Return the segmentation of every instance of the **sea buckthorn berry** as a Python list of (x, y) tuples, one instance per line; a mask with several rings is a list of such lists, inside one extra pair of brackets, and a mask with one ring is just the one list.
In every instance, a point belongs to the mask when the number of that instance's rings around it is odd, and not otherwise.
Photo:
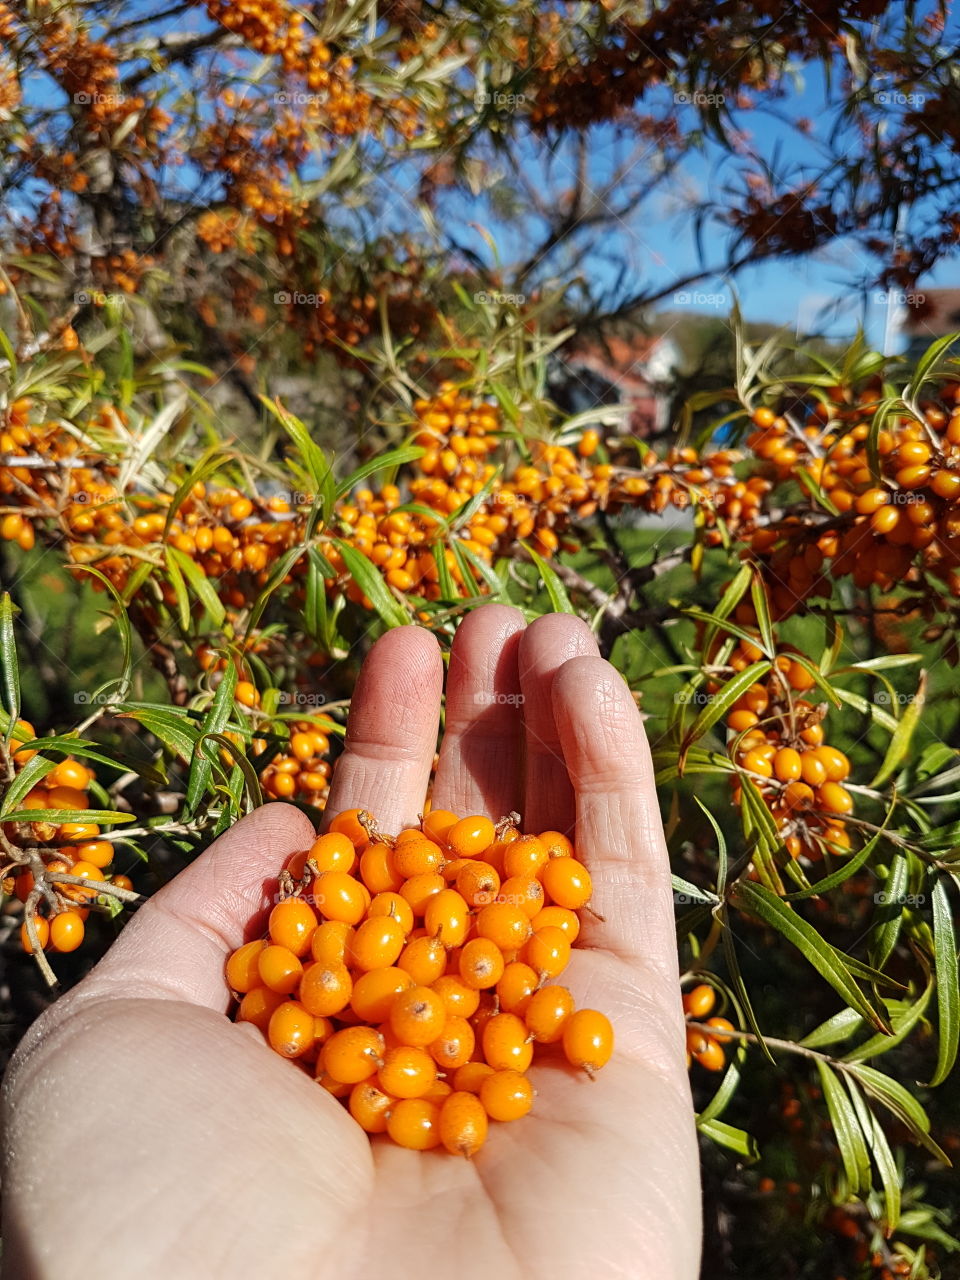
[(242, 998), (235, 1016), (236, 1022), (251, 1022), (266, 1036), (270, 1018), (275, 1009), (286, 1001), (286, 997), (263, 986), (258, 986), (245, 993)]
[(343, 966), (328, 966), (315, 962), (305, 969), (299, 985), (299, 999), (311, 1013), (319, 1017), (330, 1017), (340, 1013), (351, 1002), (353, 983), (349, 971)]
[(698, 1063), (707, 1070), (714, 1072), (722, 1070), (725, 1064), (725, 1058), (723, 1050), (717, 1040), (708, 1036), (704, 1036), (702, 1045), (699, 1050), (693, 1052), (693, 1056)]
[(557, 830), (548, 830), (539, 834), (539, 839), (548, 852), (550, 858), (559, 857), (573, 856), (573, 844), (567, 836)]
[(572, 946), (580, 931), (580, 921), (576, 913), (566, 908), (551, 905), (545, 907), (534, 916), (531, 922), (532, 927), (535, 933), (547, 926), (557, 927), (565, 934)]
[(106, 868), (113, 861), (114, 853), (114, 846), (107, 840), (96, 840), (82, 843), (76, 847), (75, 860), (87, 862), (100, 869)]
[(526, 1025), (522, 1018), (512, 1013), (501, 1013), (490, 1017), (483, 1029), (482, 1040), (483, 1056), (487, 1063), (496, 1070), (514, 1069), (522, 1073), (526, 1071), (532, 1060), (533, 1048)]
[(437, 937), (446, 947), (458, 947), (465, 941), (471, 919), (468, 904), (460, 893), (453, 889), (446, 889), (430, 898), (424, 916), (424, 926), (429, 934)]
[(834, 782), (842, 782), (850, 773), (850, 762), (844, 754), (832, 746), (823, 745), (817, 747), (816, 752), (817, 756), (824, 766), (828, 780)]
[(819, 804), (824, 810), (845, 814), (851, 812), (853, 808), (853, 800), (849, 792), (837, 783), (829, 780), (818, 791)]
[(66, 809), (70, 810), (85, 809), (89, 807), (89, 800), (85, 792), (71, 787), (59, 786), (48, 789), (47, 797), (47, 807), (54, 809)]
[(773, 765), (771, 760), (759, 750), (754, 749), (746, 752), (741, 762), (745, 769), (764, 778), (773, 778)]
[(453, 1090), (452, 1086), (443, 1080), (437, 1079), (423, 1096), (427, 1100), (442, 1102), (442, 1100), (451, 1094)]
[(308, 859), (314, 862), (319, 872), (334, 871), (349, 873), (355, 865), (356, 851), (348, 836), (341, 832), (330, 831), (318, 838), (311, 847), (308, 854)]
[[(34, 920), (38, 943), (41, 950), (46, 948), (49, 942), (50, 933), (49, 923), (45, 917), (35, 916)], [(22, 949), (29, 954), (33, 953), (26, 922), (21, 925), (20, 936)]]
[(493, 942), (503, 951), (516, 951), (523, 945), (531, 933), (530, 919), (522, 908), (507, 902), (498, 901), (480, 909), (476, 917), (476, 929), (479, 937), (488, 939)]
[(244, 944), (233, 952), (227, 961), (226, 970), (226, 979), (230, 988), (239, 994), (243, 994), (262, 984), (259, 968), (259, 957), (267, 945), (265, 940), (259, 939)]
[(551, 1044), (559, 1042), (562, 1038), (564, 1026), (574, 1010), (574, 1000), (569, 990), (563, 986), (549, 985), (541, 988), (532, 995), (524, 1010), (523, 1017), (529, 1033), (538, 1043)]
[(447, 1017), (444, 1004), (440, 996), (427, 986), (415, 986), (400, 992), (392, 1004), (389, 1019), (391, 1027), (402, 1043), (414, 1046), (425, 1046), (431, 1044), (442, 1031)]
[(533, 875), (516, 875), (504, 880), (497, 897), (501, 900), (518, 906), (531, 921), (545, 905), (545, 892), (541, 881)]
[(120, 874), (115, 874), (110, 879), (111, 884), (121, 889), (129, 891), (133, 891), (133, 883), (128, 876)]
[(365, 971), (380, 969), (394, 965), (403, 950), (406, 940), (406, 934), (400, 922), (391, 916), (380, 916), (366, 919), (358, 925), (349, 944), (347, 954), (349, 966)]
[(381, 1090), (373, 1081), (367, 1079), (355, 1084), (349, 1095), (348, 1108), (351, 1115), (366, 1132), (372, 1134), (387, 1132), (387, 1112), (396, 1104), (397, 1100)]
[(426, 987), (432, 985), (445, 971), (447, 964), (447, 952), (441, 941), (436, 937), (424, 936), (408, 941), (403, 949), (397, 962), (397, 966), (408, 973), (416, 984)]
[(518, 1071), (510, 1069), (489, 1074), (481, 1080), (479, 1094), (480, 1100), (489, 1118), (501, 1122), (510, 1122), (521, 1118), (529, 1112), (533, 1104), (535, 1093), (532, 1085), (527, 1077)]
[(76, 950), (83, 941), (85, 930), (84, 920), (77, 911), (65, 910), (53, 916), (49, 925), (49, 942), (51, 947), (55, 952), (66, 953)]
[(352, 843), (356, 849), (362, 849), (368, 842), (368, 836), (366, 831), (359, 821), (359, 815), (365, 811), (359, 809), (352, 809), (338, 814), (330, 824), (329, 831), (344, 834)]
[(441, 1070), (455, 1070), (469, 1061), (473, 1054), (475, 1046), (475, 1033), (471, 1025), (465, 1018), (455, 1015), (448, 1015), (439, 1036), (429, 1044), (428, 1050)]
[(497, 871), (490, 865), (482, 861), (464, 860), (455, 882), (457, 891), (469, 905), (475, 907), (489, 904), (494, 901), (499, 891), (501, 882)]
[(416, 1097), (399, 1100), (387, 1113), (387, 1133), (393, 1142), (404, 1148), (423, 1151), (438, 1146), (441, 1142), (439, 1129), (440, 1105), (435, 1101)]
[(450, 1153), (470, 1158), (479, 1151), (487, 1137), (488, 1127), (487, 1113), (478, 1097), (471, 1092), (452, 1092), (442, 1103), (439, 1120), (439, 1131), (442, 1144)]
[(347, 1099), (353, 1086), (344, 1082), (334, 1080), (322, 1067), (320, 1060), (318, 1058), (316, 1079), (317, 1083), (332, 1096), (339, 1099)]
[(369, 893), (361, 883), (345, 872), (339, 871), (326, 871), (318, 877), (313, 887), (313, 897), (317, 910), (325, 919), (342, 921), (355, 926), (365, 915), (370, 900)]
[(474, 1060), (465, 1064), (454, 1073), (452, 1080), (454, 1090), (478, 1093), (484, 1079), (494, 1074), (494, 1069), (484, 1062)]
[(441, 845), (445, 843), (447, 834), (458, 821), (457, 815), (448, 810), (432, 810), (423, 817), (422, 828), (425, 835), (431, 840)]
[(736, 1029), (730, 1021), (722, 1017), (712, 1017), (707, 1020), (705, 1025), (709, 1026), (712, 1030), (715, 1039), (722, 1042), (732, 1038), (730, 1033), (734, 1033)]
[(573, 910), (580, 909), (589, 902), (592, 894), (592, 881), (589, 872), (585, 866), (574, 857), (549, 860), (542, 869), (539, 877), (547, 894), (554, 904)]
[[(87, 768), (78, 761), (70, 759), (63, 759), (46, 776), (44, 780), (45, 784), (50, 787), (65, 787), (80, 791), (85, 790), (91, 780), (91, 775)], [(18, 725), (23, 725), (27, 722), (19, 721)]]
[(759, 717), (752, 711), (745, 709), (732, 710), (727, 719), (728, 728), (735, 733), (746, 732), (759, 723)]
[(301, 1004), (295, 1001), (285, 1000), (275, 1008), (269, 1019), (267, 1031), (267, 1039), (272, 1049), (283, 1057), (294, 1058), (301, 1056), (314, 1046), (315, 1020), (313, 1015)]
[(463, 818), (450, 827), (446, 835), (446, 843), (453, 854), (458, 857), (475, 857), (493, 843), (496, 834), (493, 822), (488, 818), (476, 815)]
[(354, 983), (350, 1005), (359, 1018), (371, 1023), (379, 1023), (387, 1020), (395, 997), (402, 991), (414, 985), (413, 980), (407, 972), (391, 966), (371, 970), (360, 975)]
[(683, 1007), (686, 1014), (697, 1020), (701, 1020), (714, 1008), (716, 997), (714, 989), (706, 984), (699, 984), (683, 995)]
[[(948, 470), (941, 470), (934, 475), (930, 483), (930, 488), (940, 497), (952, 502), (960, 493), (960, 473)], [(898, 473), (898, 480), (901, 478)]]
[[(287, 948), (273, 944), (268, 944), (259, 953), (257, 961), (260, 980), (267, 987), (282, 994), (290, 994), (296, 989), (303, 973), (303, 967), (300, 959)], [(316, 1012), (327, 1012), (321, 1009)]]
[(541, 867), (548, 861), (550, 856), (547, 848), (537, 835), (524, 835), (504, 849), (503, 866), (506, 877), (525, 876), (536, 876)]
[(613, 1030), (608, 1018), (598, 1010), (582, 1009), (573, 1013), (565, 1023), (562, 1040), (564, 1054), (571, 1065), (584, 1068), (589, 1074), (605, 1066), (612, 1055), (614, 1044)]
[(507, 964), (502, 975), (495, 988), (500, 1007), (505, 1012), (514, 1012), (522, 1016), (532, 995), (540, 984), (539, 975), (528, 965), (518, 961)]
[(398, 892), (405, 898), (416, 916), (422, 917), (425, 913), (429, 900), (433, 895), (441, 892), (447, 887), (446, 882), (441, 874), (435, 873), (428, 873), (412, 877), (404, 882)]
[(324, 1045), (321, 1056), (323, 1068), (333, 1079), (352, 1085), (371, 1078), (384, 1064), (385, 1041), (383, 1037), (375, 1028), (367, 1026), (351, 1026), (335, 1032)]
[[(98, 894), (98, 890), (74, 884), (65, 883), (62, 888), (62, 893), (73, 901), (82, 905), (88, 905), (94, 902)], [(70, 868), (69, 874), (85, 879), (101, 880), (102, 874), (99, 868), (90, 863), (83, 861), (76, 861)]]
[(798, 781), (787, 783), (782, 796), (783, 802), (788, 809), (796, 811), (808, 809), (814, 805), (815, 794), (812, 788), (805, 783)]
[(344, 965), (354, 931), (353, 927), (344, 921), (332, 920), (321, 922), (314, 931), (310, 941), (311, 958), (318, 963), (331, 967)]
[(398, 890), (403, 883), (404, 878), (396, 868), (391, 848), (382, 841), (368, 846), (360, 857), (360, 875), (367, 888), (373, 895)]
[(385, 1092), (397, 1098), (406, 1099), (422, 1097), (431, 1087), (436, 1079), (436, 1062), (423, 1047), (400, 1045), (386, 1049), (383, 1066), (378, 1069), (377, 1082)]
[(433, 989), (443, 1000), (447, 1013), (469, 1019), (477, 1010), (480, 1000), (479, 992), (475, 989), (468, 987), (459, 977), (452, 974), (444, 974), (432, 984)]
[(541, 979), (558, 976), (566, 967), (569, 961), (571, 948), (570, 943), (563, 931), (553, 926), (547, 926), (532, 935), (521, 951), (520, 958), (538, 973)]
[(467, 942), (461, 950), (458, 962), (458, 973), (466, 986), (481, 990), (494, 987), (502, 975), (505, 965), (503, 955), (499, 947), (490, 939), (478, 937)]
[(799, 779), (801, 775), (802, 765), (800, 753), (789, 747), (784, 747), (777, 751), (773, 759), (773, 774), (779, 781), (787, 782)]
[(393, 863), (398, 873), (405, 879), (438, 871), (444, 863), (444, 854), (440, 846), (419, 833), (415, 833), (418, 838), (396, 843), (393, 853)]
[(316, 914), (310, 905), (301, 899), (291, 897), (277, 904), (272, 910), (269, 918), (268, 929), (271, 941), (280, 946), (285, 947), (299, 957), (303, 957), (310, 948), (311, 939), (318, 923)]
[(401, 925), (405, 933), (409, 933), (414, 927), (414, 916), (411, 906), (399, 893), (391, 891), (377, 893), (373, 898), (367, 912), (368, 919), (384, 916), (394, 917)]
[(820, 786), (827, 778), (825, 765), (815, 750), (809, 750), (801, 753), (801, 778), (808, 785), (815, 788)]

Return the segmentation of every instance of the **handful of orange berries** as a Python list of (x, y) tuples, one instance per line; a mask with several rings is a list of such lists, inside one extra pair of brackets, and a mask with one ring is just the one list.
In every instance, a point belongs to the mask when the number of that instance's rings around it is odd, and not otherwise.
[(592, 1076), (613, 1054), (613, 1030), (605, 1014), (576, 1008), (569, 989), (550, 983), (564, 971), (581, 926), (578, 912), (591, 901), (591, 876), (562, 832), (521, 835), (516, 813), (499, 821), (436, 809), (395, 837), (382, 834), (371, 814), (355, 809), (340, 813), (309, 849), (292, 855), (279, 877), (280, 899), (270, 912), (267, 936), (245, 943), (228, 958), (225, 979), (239, 1002), (234, 1018), (257, 1025), (274, 1051), (305, 1069), (346, 1108), (367, 1134), (384, 1134), (400, 1146), (421, 1151), (439, 1146), (469, 1158), (485, 1143), (489, 1121), (514, 1121), (529, 1113), (536, 1094), (527, 1072), (536, 1055), (562, 1054), (568, 1064)]

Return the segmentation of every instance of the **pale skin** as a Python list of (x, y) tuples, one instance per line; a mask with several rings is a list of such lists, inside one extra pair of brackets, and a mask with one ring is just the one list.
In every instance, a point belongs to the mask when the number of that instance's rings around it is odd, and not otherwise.
[[(568, 829), (592, 873), (597, 919), (588, 915), (565, 978), (579, 1005), (605, 1010), (616, 1028), (616, 1053), (594, 1081), (561, 1065), (534, 1065), (534, 1113), (513, 1125), (492, 1125), (488, 1143), (475, 1159), (406, 1151), (363, 1133), (342, 1107), (301, 1071), (270, 1051), (254, 1028), (231, 1023), (223, 973), (226, 956), (262, 924), (281, 862), (315, 837), (309, 820), (291, 805), (271, 804), (245, 818), (143, 907), (95, 971), (47, 1012), (25, 1037), (5, 1080), (3, 1103), (3, 1276), (10, 1280), (111, 1280), (122, 1277), (167, 1280), (482, 1278), (693, 1280), (700, 1266), (700, 1190), (694, 1120), (686, 1067), (669, 871), (646, 738), (631, 695), (618, 673), (600, 658), (589, 628), (572, 617), (551, 614), (526, 627), (518, 611), (490, 604), (468, 616), (457, 633), (447, 678), (446, 726), (432, 804), (464, 814), (522, 812), (525, 830)], [(415, 822), (423, 806), (436, 741), (443, 676), (440, 648), (427, 631), (410, 626), (389, 632), (375, 645), (362, 670), (327, 812), (366, 806), (388, 832)]]

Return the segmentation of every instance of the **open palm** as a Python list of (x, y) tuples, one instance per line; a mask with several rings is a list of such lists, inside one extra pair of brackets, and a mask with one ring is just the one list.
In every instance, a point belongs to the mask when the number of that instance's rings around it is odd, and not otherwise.
[[(309, 845), (315, 835), (307, 819), (290, 805), (270, 804), (239, 823), (142, 909), (101, 964), (30, 1029), (5, 1080), (3, 1275), (11, 1280), (158, 1277), (171, 1280), (457, 1277), (626, 1277), (693, 1280), (700, 1249), (699, 1186), (693, 1117), (685, 1066), (669, 875), (645, 735), (629, 691), (577, 619), (552, 614), (525, 628), (519, 612), (491, 604), (465, 618), (450, 657), (444, 739), (433, 792), (434, 804), (464, 814), (522, 812), (525, 830), (575, 830), (579, 855), (591, 868), (598, 919), (586, 920), (565, 980), (579, 1004), (603, 1009), (615, 1024), (616, 1054), (595, 1082), (557, 1063), (536, 1064), (530, 1074), (538, 1093), (532, 1116), (513, 1125), (493, 1125), (486, 1145), (473, 1161), (405, 1150), (364, 1134), (337, 1101), (269, 1050), (251, 1027), (230, 1023), (222, 966), (266, 904), (284, 856)], [(384, 635), (363, 665), (328, 812), (361, 805), (375, 813), (386, 831), (415, 821), (426, 791), (436, 739), (443, 671), (439, 647), (429, 633), (411, 626)]]

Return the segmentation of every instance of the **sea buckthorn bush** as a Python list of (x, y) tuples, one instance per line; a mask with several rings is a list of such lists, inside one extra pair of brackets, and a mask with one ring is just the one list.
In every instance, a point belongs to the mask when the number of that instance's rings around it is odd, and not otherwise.
[[(230, 442), (191, 455), (183, 431), (206, 432), (202, 400), (173, 445), (157, 431), (154, 392), (121, 398), (85, 347), (41, 351), (6, 370), (0, 529), (18, 582), (2, 602), (4, 926), (24, 984), (37, 964), (49, 982), (70, 982), (92, 962), (143, 897), (241, 815), (271, 798), (297, 803), (319, 823), (342, 737), (358, 660), (378, 630), (415, 621), (448, 643), (463, 613), (490, 598), (518, 604), (530, 618), (550, 609), (581, 613), (629, 682), (647, 718), (672, 860), (688, 1055), (710, 1197), (735, 1176), (766, 1248), (776, 1257), (772, 1218), (791, 1241), (813, 1219), (837, 1268), (935, 1275), (952, 1251), (948, 1163), (958, 1144), (952, 1080), (960, 1028), (955, 931), (955, 583), (949, 483), (957, 386), (943, 343), (912, 369), (867, 353), (826, 375), (797, 353), (750, 361), (732, 408), (719, 392), (697, 426), (700, 442), (651, 447), (593, 417), (566, 418), (543, 394), (541, 372), (514, 357), (530, 332), (514, 330), (494, 344), (492, 368), (472, 352), (470, 375), (427, 378), (391, 403), (383, 451), (347, 474), (279, 400), (263, 401), (264, 427), (279, 463)], [(565, 831), (530, 834), (428, 809), (421, 828), (388, 837), (348, 813), (284, 868), (267, 935), (240, 948), (226, 970), (238, 1017), (256, 1024), (276, 1051), (317, 1076), (367, 1130), (411, 1146), (478, 1151), (488, 1122), (522, 1116), (533, 1102), (530, 1045), (562, 1045), (568, 1024), (592, 1031), (558, 983), (590, 898), (590, 880)], [(47, 589), (54, 555), (58, 587), (99, 641), (89, 677), (72, 676), (73, 707), (37, 735), (44, 691), (25, 658), (38, 571)], [(669, 506), (686, 519), (667, 540), (648, 526)], [(502, 1044), (484, 1047), (489, 1016), (505, 1029)]]

